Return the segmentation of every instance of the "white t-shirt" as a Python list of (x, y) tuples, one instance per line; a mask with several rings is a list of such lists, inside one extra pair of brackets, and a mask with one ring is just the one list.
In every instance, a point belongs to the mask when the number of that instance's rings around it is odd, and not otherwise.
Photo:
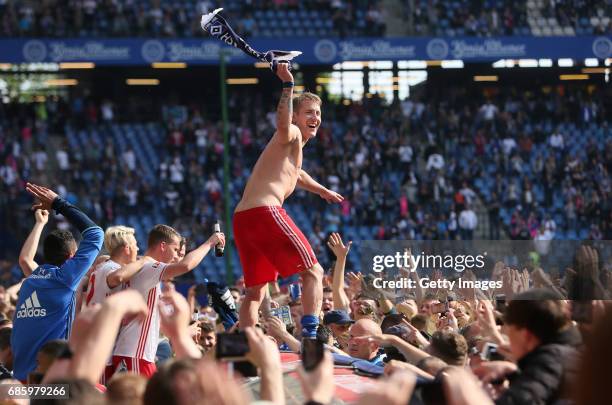
[(10, 186), (10, 185), (14, 184), (17, 178), (17, 176), (15, 172), (11, 166), (7, 165), (0, 167), (0, 176), (5, 184)]
[(366, 157), (366, 151), (362, 149), (363, 150), (361, 150), (355, 154), (355, 166), (359, 168), (361, 168), (364, 164)]
[(205, 148), (207, 146), (207, 142), (208, 132), (205, 128), (200, 128), (195, 131), (196, 142), (197, 146), (201, 148)]
[(408, 145), (403, 145), (399, 147), (399, 151), (400, 161), (405, 163), (409, 163), (412, 161), (413, 153), (413, 149)]
[(452, 211), (449, 217), (448, 222), (448, 229), (451, 231), (456, 231), (457, 229), (457, 216), (455, 212), (453, 211)]
[(554, 133), (556, 134), (551, 135), (549, 139), (549, 143), (551, 147), (556, 148), (563, 148), (564, 146), (564, 140), (563, 135), (559, 133)]
[(440, 154), (436, 153), (433, 153), (435, 154), (430, 155), (427, 162), (426, 169), (428, 171), (432, 169), (440, 170), (444, 167), (445, 161), (444, 163), (444, 159)]
[(60, 169), (65, 170), (69, 169), (69, 158), (67, 152), (63, 150), (59, 150), (56, 152), (56, 156)]
[(184, 179), (183, 172), (184, 169), (182, 163), (177, 159), (169, 166), (170, 176), (170, 181), (173, 183), (182, 183)]
[(414, 104), (411, 100), (407, 99), (401, 103), (401, 106), (404, 117), (409, 118), (413, 110), (414, 106)]
[(478, 221), (476, 215), (473, 210), (467, 209), (469, 210), (464, 210), (460, 213), (459, 220), (459, 224), (460, 228), (468, 230), (472, 230), (476, 229)]
[(513, 138), (509, 137), (502, 140), (502, 147), (504, 154), (508, 155), (517, 147), (517, 143), (516, 142)]
[(114, 114), (112, 104), (108, 102), (106, 102), (102, 104), (101, 108), (102, 116), (105, 121), (112, 121), (114, 117)]
[(124, 152), (122, 158), (125, 163), (130, 171), (134, 171), (136, 168), (136, 157), (133, 151), (131, 150), (126, 150), (128, 151)]
[(466, 187), (462, 189), (461, 188), (460, 192), (464, 197), (467, 203), (467, 204), (471, 205), (473, 203), (477, 196), (475, 192), (470, 188)]
[(498, 110), (496, 106), (490, 103), (488, 103), (483, 105), (480, 109), (482, 113), (485, 120), (490, 121), (494, 119), (496, 114)]
[(86, 307), (99, 303), (101, 304), (108, 296), (125, 288), (125, 286), (121, 284), (114, 288), (110, 288), (106, 282), (107, 276), (121, 268), (120, 264), (110, 259), (99, 264), (89, 277), (88, 287), (85, 300)]
[(160, 323), (159, 311), (157, 306), (161, 292), (160, 283), (163, 277), (167, 264), (158, 262), (148, 262), (143, 267), (130, 281), (130, 288), (134, 289), (140, 292), (146, 301), (148, 308), (148, 314), (144, 320), (133, 320), (121, 328), (119, 335), (116, 341), (113, 356), (121, 356), (139, 359), (143, 359), (149, 362), (154, 362), (159, 339)]
[(556, 224), (554, 220), (553, 219), (549, 219), (544, 222), (544, 226), (546, 229), (547, 230), (554, 234), (554, 233), (556, 229)]
[(213, 177), (213, 179), (208, 180), (205, 185), (205, 190), (210, 193), (215, 193), (220, 191), (221, 189), (221, 185), (217, 179)]
[(337, 190), (339, 189), (340, 181), (339, 177), (333, 174), (331, 175), (329, 175), (327, 180), (329, 185), (329, 188), (332, 190)]
[(48, 159), (46, 152), (42, 151), (39, 151), (34, 153), (33, 158), (35, 162), (36, 169), (41, 171), (44, 170)]
[(138, 191), (133, 189), (129, 189), (125, 191), (125, 195), (128, 201), (128, 205), (132, 207), (136, 206), (138, 202)]

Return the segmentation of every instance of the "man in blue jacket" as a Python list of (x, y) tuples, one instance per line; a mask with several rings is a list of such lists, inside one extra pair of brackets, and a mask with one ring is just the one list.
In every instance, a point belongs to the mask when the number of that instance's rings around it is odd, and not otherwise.
[(37, 199), (38, 203), (34, 205), (34, 209), (54, 210), (65, 217), (70, 223), (80, 231), (82, 239), (78, 247), (72, 234), (68, 231), (54, 230), (45, 239), (43, 245), (45, 264), (37, 267), (21, 286), (15, 312), (11, 341), (14, 363), (14, 377), (25, 382), (29, 373), (36, 369), (36, 356), (43, 344), (53, 339), (68, 339), (75, 314), (75, 294), (81, 280), (94, 262), (102, 246), (104, 234), (101, 228), (94, 223), (79, 209), (58, 196), (54, 191), (28, 182), (25, 189)]

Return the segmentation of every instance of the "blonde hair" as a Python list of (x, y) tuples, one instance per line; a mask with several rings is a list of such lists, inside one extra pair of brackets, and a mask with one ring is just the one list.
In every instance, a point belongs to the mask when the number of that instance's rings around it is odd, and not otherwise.
[(313, 93), (309, 92), (304, 92), (302, 93), (294, 96), (292, 100), (293, 105), (292, 103), (293, 111), (295, 112), (299, 111), (299, 108), (304, 101), (311, 101), (319, 104), (321, 106), (322, 102), (321, 98), (317, 95)]
[(114, 251), (119, 248), (125, 246), (129, 244), (129, 237), (130, 235), (135, 237), (135, 232), (134, 228), (119, 225), (107, 228), (104, 239), (104, 243), (105, 247), (109, 254), (113, 254)]

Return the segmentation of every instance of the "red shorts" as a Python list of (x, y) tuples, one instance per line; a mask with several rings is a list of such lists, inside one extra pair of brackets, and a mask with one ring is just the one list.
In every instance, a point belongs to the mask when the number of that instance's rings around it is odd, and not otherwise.
[(139, 359), (121, 356), (112, 356), (112, 365), (107, 365), (104, 376), (106, 386), (114, 374), (120, 372), (129, 372), (149, 378), (157, 371), (156, 365), (143, 359)]
[(287, 214), (283, 207), (273, 206), (262, 206), (235, 213), (233, 219), (233, 228), (235, 240), (244, 274), (245, 286), (250, 287), (277, 280), (279, 273), (283, 278), (311, 268), (318, 262), (307, 239)]

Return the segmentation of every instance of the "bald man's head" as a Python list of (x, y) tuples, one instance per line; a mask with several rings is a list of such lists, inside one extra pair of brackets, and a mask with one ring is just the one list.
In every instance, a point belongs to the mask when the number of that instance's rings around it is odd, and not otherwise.
[(349, 353), (352, 357), (368, 360), (374, 359), (379, 349), (378, 343), (359, 341), (354, 338), (374, 335), (378, 335), (382, 334), (382, 330), (378, 324), (370, 319), (360, 319), (350, 328)]

